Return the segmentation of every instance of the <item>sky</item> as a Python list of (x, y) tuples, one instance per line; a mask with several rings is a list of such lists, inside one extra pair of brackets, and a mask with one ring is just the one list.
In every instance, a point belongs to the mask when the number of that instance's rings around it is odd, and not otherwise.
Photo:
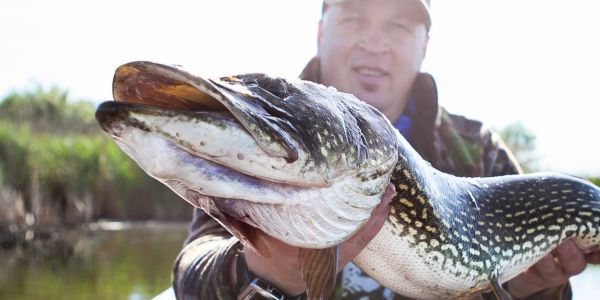
[[(143, 60), (182, 65), (202, 75), (219, 76), (256, 72), (285, 77), (296, 77), (309, 59), (315, 55), (317, 26), (320, 16), (321, 0), (197, 0), (193, 1), (123, 0), (81, 1), (71, 0), (0, 0), (0, 97), (38, 84), (47, 87), (55, 85), (68, 90), (72, 99), (86, 99), (97, 103), (111, 99), (111, 82), (115, 67), (130, 61)], [(448, 111), (484, 121), (491, 128), (501, 128), (518, 120), (537, 136), (537, 149), (542, 169), (586, 176), (600, 176), (600, 130), (599, 126), (600, 102), (600, 38), (600, 0), (433, 0), (431, 10), (433, 23), (428, 53), (422, 69), (436, 77), (440, 102)]]

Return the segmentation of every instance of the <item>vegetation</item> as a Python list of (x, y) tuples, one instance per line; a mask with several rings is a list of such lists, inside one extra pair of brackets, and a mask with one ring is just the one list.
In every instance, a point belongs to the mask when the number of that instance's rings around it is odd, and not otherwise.
[(540, 158), (535, 154), (536, 142), (536, 136), (520, 122), (509, 124), (509, 125), (500, 130), (500, 134), (503, 140), (511, 150), (516, 157), (524, 171), (527, 173), (533, 172), (539, 169), (538, 163)]
[(45, 133), (62, 136), (76, 134), (96, 135), (100, 134), (94, 118), (94, 105), (90, 102), (83, 101), (73, 102), (68, 101), (68, 93), (56, 87), (45, 90), (39, 86), (29, 91), (17, 92), (12, 92), (1, 101), (0, 106), (0, 119), (18, 126), (28, 126), (32, 132), (36, 134)]
[(18, 223), (37, 224), (37, 226), (75, 224), (101, 218), (132, 219), (188, 219), (191, 214), (190, 206), (180, 199), (172, 192), (142, 172), (132, 160), (124, 154), (98, 126), (94, 118), (95, 107), (92, 103), (83, 101), (69, 101), (67, 93), (57, 88), (46, 90), (38, 88), (32, 91), (12, 92), (0, 104), (0, 232), (3, 225)]
[[(512, 151), (521, 165), (524, 171), (527, 173), (539, 171), (539, 158), (536, 154), (536, 136), (520, 122), (516, 122), (508, 125), (500, 130), (499, 133), (503, 140)], [(600, 177), (589, 177), (588, 180), (600, 187)]]

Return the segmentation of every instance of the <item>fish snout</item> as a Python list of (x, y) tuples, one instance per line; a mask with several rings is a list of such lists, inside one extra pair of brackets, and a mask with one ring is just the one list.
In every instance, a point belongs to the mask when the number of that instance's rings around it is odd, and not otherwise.
[(124, 119), (126, 111), (122, 108), (123, 104), (120, 104), (113, 101), (107, 101), (100, 104), (97, 109), (95, 115), (96, 119), (103, 130), (110, 134), (114, 134), (115, 123)]
[(100, 104), (96, 110), (96, 119), (98, 123), (103, 130), (109, 133), (112, 133), (112, 126), (115, 122), (117, 118), (115, 117), (119, 115), (119, 107), (112, 101), (107, 101)]

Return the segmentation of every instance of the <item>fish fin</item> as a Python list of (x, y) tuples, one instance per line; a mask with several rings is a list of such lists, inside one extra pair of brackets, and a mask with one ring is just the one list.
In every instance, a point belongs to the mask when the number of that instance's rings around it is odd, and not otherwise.
[(328, 299), (332, 294), (335, 288), (339, 264), (339, 245), (324, 249), (300, 249), (298, 256), (300, 262), (301, 270), (306, 286), (307, 300), (317, 300)]
[(463, 293), (449, 297), (449, 299), (456, 300), (477, 300), (488, 299), (484, 297), (483, 298), (482, 293), (488, 293), (492, 291), (491, 284), (489, 284), (482, 287), (477, 288), (473, 288)]
[(492, 291), (496, 297), (497, 300), (513, 300), (513, 297), (506, 291), (502, 285), (500, 285), (497, 279), (498, 278), (492, 278), (490, 281), (490, 286), (491, 284)]

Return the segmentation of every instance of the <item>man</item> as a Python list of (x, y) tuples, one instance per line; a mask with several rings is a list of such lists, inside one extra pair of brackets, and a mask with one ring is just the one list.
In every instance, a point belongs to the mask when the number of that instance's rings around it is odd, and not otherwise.
[[(506, 148), (494, 134), (482, 128), (481, 123), (447, 113), (438, 107), (435, 84), (431, 76), (419, 72), (426, 53), (431, 22), (428, 10), (428, 1), (420, 0), (325, 0), (318, 35), (318, 53), (301, 74), (301, 78), (336, 87), (340, 91), (351, 93), (382, 111), (404, 135), (424, 158), (440, 170), (462, 176), (492, 176), (516, 173), (521, 170)], [(196, 210), (190, 236), (175, 265), (174, 288), (179, 298), (234, 299), (245, 290), (248, 280), (259, 278), (267, 291), (276, 287), (272, 294), (284, 293), (289, 296), (300, 295), (305, 291), (297, 259), (298, 250), (264, 234), (258, 236), (259, 244), (270, 256), (261, 256), (242, 246), (217, 223), (201, 211)], [(572, 242), (566, 242), (551, 255), (547, 256), (525, 273), (510, 281), (503, 287), (516, 298), (539, 299), (570, 299), (569, 277), (582, 271), (586, 265), (586, 258)], [(348, 299), (402, 299), (374, 281), (349, 261), (359, 253), (380, 229), (389, 211), (388, 203), (395, 193), (389, 188), (382, 202), (366, 225), (341, 247), (341, 263), (345, 266), (340, 275), (333, 298)], [(600, 262), (597, 255), (589, 261)]]

